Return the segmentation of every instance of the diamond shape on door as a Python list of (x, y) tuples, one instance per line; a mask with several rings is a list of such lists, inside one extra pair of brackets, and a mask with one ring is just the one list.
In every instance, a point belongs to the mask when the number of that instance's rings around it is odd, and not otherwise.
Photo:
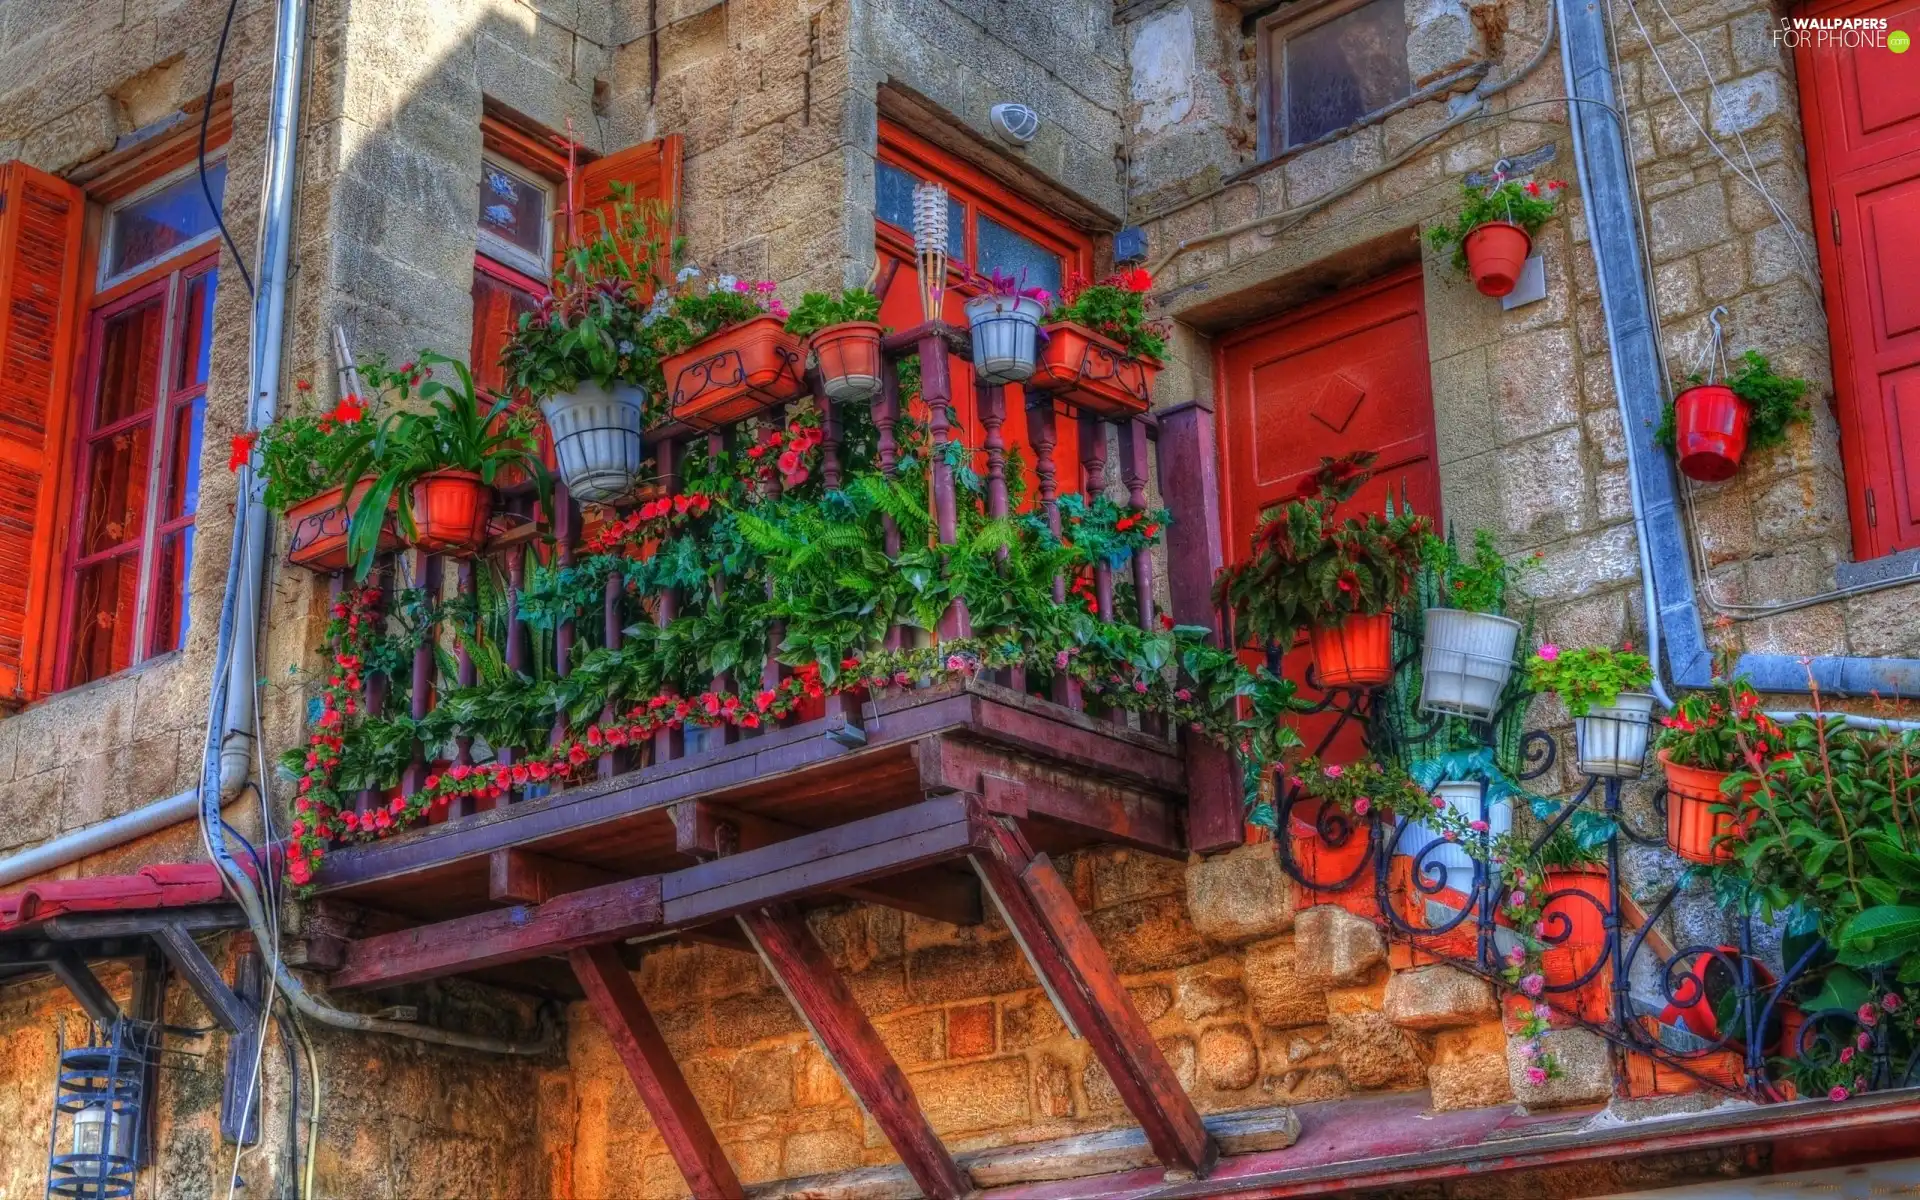
[(1364, 389), (1341, 374), (1336, 374), (1327, 380), (1309, 411), (1310, 415), (1336, 433), (1343, 432), (1366, 395)]

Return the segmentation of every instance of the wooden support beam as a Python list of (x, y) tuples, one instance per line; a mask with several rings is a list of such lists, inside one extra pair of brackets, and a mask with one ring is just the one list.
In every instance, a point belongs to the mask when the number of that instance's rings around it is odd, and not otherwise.
[[(220, 1135), (227, 1141), (251, 1146), (260, 1140), (259, 1119), (265, 1087), (264, 1077), (254, 1078), (262, 1028), (256, 1020), (245, 1025), (228, 1039), (219, 1118)], [(237, 957), (233, 990), (237, 997), (257, 1012), (264, 995), (264, 966), (260, 952), (248, 936), (246, 946)]]
[(249, 1027), (258, 1017), (257, 1010), (235, 994), (219, 971), (187, 930), (175, 925), (161, 925), (153, 934), (172, 966), (188, 984), (220, 1026), (231, 1034)]
[(1191, 849), (1200, 854), (1213, 854), (1234, 848), (1244, 843), (1246, 806), (1240, 765), (1227, 750), (1216, 745), (1203, 734), (1184, 729), (1179, 736), (1187, 757), (1188, 781), (1187, 831)]
[(591, 866), (553, 858), (517, 848), (508, 848), (492, 852), (489, 857), (489, 897), (497, 903), (539, 905), (558, 896), (616, 882), (620, 878), (615, 873)]
[(568, 958), (595, 1014), (607, 1032), (657, 1130), (694, 1197), (727, 1200), (744, 1197), (744, 1190), (627, 970), (612, 945), (574, 948)]
[(48, 967), (92, 1020), (103, 1026), (110, 1026), (120, 1017), (120, 1007), (85, 961), (70, 952), (62, 952), (48, 960)]
[(559, 896), (539, 906), (519, 906), (357, 940), (349, 944), (346, 965), (331, 979), (334, 987), (349, 988), (389, 986), (566, 952), (581, 946), (617, 941), (655, 930), (661, 926), (661, 878), (645, 877)]
[(1034, 819), (1069, 828), (1090, 840), (1117, 843), (1184, 861), (1188, 849), (1175, 802), (1086, 777), (1069, 783), (1054, 773), (1031, 770), (1019, 760), (989, 746), (959, 738), (935, 735), (917, 743), (921, 784), (929, 793), (970, 793), (980, 796), (988, 810), (1023, 820)]
[(1085, 1038), (1163, 1163), (1204, 1175), (1210, 1170), (1218, 1153), (1194, 1108), (1057, 872), (1044, 854), (1035, 854), (1005, 818), (986, 818), (983, 849), (971, 859), (1035, 971), (1078, 1035)]
[(841, 977), (796, 910), (784, 905), (741, 913), (740, 922), (754, 940), (763, 959), (867, 1113), (874, 1119), (925, 1196), (946, 1199), (970, 1195), (975, 1188), (931, 1129), (905, 1077)]

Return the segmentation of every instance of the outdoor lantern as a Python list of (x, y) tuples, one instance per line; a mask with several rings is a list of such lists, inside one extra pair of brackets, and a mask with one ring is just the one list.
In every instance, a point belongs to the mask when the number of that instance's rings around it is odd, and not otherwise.
[(67, 1047), (64, 1022), (59, 1032), (58, 1064), (50, 1136), (47, 1196), (78, 1200), (107, 1200), (132, 1196), (140, 1151), (151, 1026), (121, 1018), (104, 1031), (90, 1021), (86, 1045)]

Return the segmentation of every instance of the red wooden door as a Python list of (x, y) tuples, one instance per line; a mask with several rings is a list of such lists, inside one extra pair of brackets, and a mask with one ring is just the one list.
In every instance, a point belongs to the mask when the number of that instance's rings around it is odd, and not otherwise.
[[(1227, 336), (1218, 350), (1216, 386), (1220, 401), (1223, 545), (1229, 561), (1244, 560), (1262, 513), (1288, 500), (1324, 458), (1370, 449), (1378, 453), (1375, 477), (1345, 507), (1346, 511), (1380, 511), (1390, 490), (1397, 505), (1403, 492), (1416, 511), (1438, 519), (1440, 498), (1421, 275), (1416, 266)], [(1358, 730), (1349, 730), (1335, 745), (1329, 756), (1351, 757), (1359, 751)], [(1308, 658), (1303, 647), (1286, 655), (1285, 674), (1301, 681)], [(1311, 749), (1327, 728), (1324, 719), (1303, 721), (1300, 734)]]
[[(1831, 339), (1837, 411), (1849, 496), (1855, 558), (1865, 559), (1920, 545), (1920, 273), (1912, 269), (1920, 239), (1920, 64), (1883, 47), (1851, 49), (1804, 45), (1797, 50), (1815, 219)], [(1888, 30), (1920, 31), (1920, 0), (1840, 0), (1803, 7), (1797, 15), (1827, 18), (1885, 18)]]

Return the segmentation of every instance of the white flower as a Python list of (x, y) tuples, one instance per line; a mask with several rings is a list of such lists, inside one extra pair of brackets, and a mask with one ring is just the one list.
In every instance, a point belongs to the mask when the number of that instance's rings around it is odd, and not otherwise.
[(724, 274), (719, 277), (715, 286), (717, 291), (730, 292), (734, 290), (738, 281), (736, 276), (729, 274)]
[(701, 273), (696, 265), (690, 264), (681, 267), (676, 276), (676, 282), (683, 284), (693, 278), (699, 277)]
[(617, 342), (617, 349), (622, 354), (631, 354), (634, 349), (633, 343), (629, 340), (623, 340)]

